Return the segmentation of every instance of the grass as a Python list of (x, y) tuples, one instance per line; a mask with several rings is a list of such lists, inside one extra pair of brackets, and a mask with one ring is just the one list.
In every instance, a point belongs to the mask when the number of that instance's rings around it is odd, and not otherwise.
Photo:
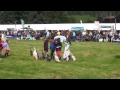
[[(120, 68), (119, 70), (120, 62), (120, 43), (100, 42), (72, 42), (72, 44), (70, 48), (72, 52), (76, 57), (78, 59), (74, 62), (75, 61), (66, 61), (62, 60), (61, 63), (57, 63), (54, 61), (49, 62), (44, 60), (42, 60), (36, 61), (31, 55), (30, 57), (29, 51), (30, 45), (33, 49), (35, 46), (38, 51), (43, 50), (43, 41), (41, 40), (32, 41), (24, 40), (15, 40), (11, 39), (10, 42), (11, 42), (10, 47), (10, 56), (5, 58), (3, 55), (3, 60), (0, 61), (0, 78), (3, 79), (120, 79)], [(63, 53), (64, 48), (64, 44), (62, 50)], [(4, 56), (4, 52), (2, 52), (3, 54)]]

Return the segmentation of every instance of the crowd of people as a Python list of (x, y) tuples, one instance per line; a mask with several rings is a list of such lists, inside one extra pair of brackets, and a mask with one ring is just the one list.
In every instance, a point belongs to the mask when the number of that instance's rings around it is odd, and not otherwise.
[(104, 31), (93, 30), (89, 31), (91, 30), (86, 30), (82, 31), (84, 30), (79, 31), (81, 30), (76, 31), (72, 31), (71, 29), (71, 31), (67, 30), (63, 31), (65, 30), (58, 30), (60, 31), (56, 30), (36, 30), (38, 31), (30, 30), (19, 31), (15, 30), (10, 30), (6, 31), (0, 31), (0, 33), (4, 33), (7, 37), (13, 37), (17, 38), (16, 37), (20, 40), (28, 40), (26, 39), (31, 40), (38, 40), (43, 38), (46, 37), (56, 36), (59, 35), (67, 37), (68, 38), (69, 36), (71, 40), (76, 41), (84, 42), (85, 41), (93, 41), (98, 42), (100, 38), (101, 40), (102, 38), (103, 43), (104, 41), (111, 42), (112, 42), (112, 41), (120, 38), (120, 32), (118, 31), (114, 32), (111, 30), (105, 30), (107, 31), (103, 30)]
[(36, 30), (38, 31), (30, 30), (18, 31), (16, 30), (12, 31), (14, 30), (9, 30), (7, 31), (0, 31), (0, 33), (4, 33), (7, 37), (11, 36), (16, 38), (16, 37), (20, 40), (28, 40), (26, 39), (31, 40), (38, 40), (43, 38), (44, 37), (48, 37), (55, 36), (59, 35), (67, 37), (68, 38), (69, 36), (71, 40), (76, 41), (84, 42), (85, 41), (93, 41), (98, 42), (100, 38), (101, 40), (102, 38), (103, 43), (104, 41), (111, 42), (115, 40), (120, 38), (120, 31), (113, 32), (112, 30), (105, 30), (107, 31), (103, 30), (104, 31), (93, 30), (89, 31), (91, 30), (86, 30), (82, 31), (84, 30), (74, 31), (70, 30), (72, 31), (67, 30), (63, 31), (65, 30), (58, 30), (60, 31), (56, 30)]

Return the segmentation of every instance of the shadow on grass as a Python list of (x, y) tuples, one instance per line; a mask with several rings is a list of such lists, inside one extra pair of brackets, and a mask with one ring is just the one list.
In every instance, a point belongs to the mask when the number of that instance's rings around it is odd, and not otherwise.
[(120, 55), (117, 55), (114, 57), (119, 58), (120, 58)]
[(11, 56), (11, 54), (7, 55), (9, 56), (2, 55), (2, 58), (6, 58)]

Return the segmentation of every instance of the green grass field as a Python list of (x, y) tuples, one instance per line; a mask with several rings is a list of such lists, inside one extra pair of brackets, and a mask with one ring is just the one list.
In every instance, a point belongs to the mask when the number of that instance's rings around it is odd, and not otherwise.
[[(6, 57), (6, 59), (3, 55), (3, 59), (0, 62), (0, 79), (120, 79), (120, 68), (119, 70), (120, 64), (120, 43), (100, 42), (72, 42), (71, 49), (72, 53), (76, 56), (77, 60), (75, 61), (68, 61), (62, 60), (61, 63), (57, 63), (54, 61), (48, 61), (42, 60), (36, 61), (31, 55), (30, 57), (29, 49), (31, 45), (32, 49), (34, 46), (39, 52), (39, 50), (43, 50), (43, 41), (41, 40), (32, 41), (24, 40), (12, 40), (11, 38), (10, 43), (11, 41), (10, 48), (10, 56)], [(62, 52), (64, 48), (64, 44), (62, 50)], [(3, 54), (4, 56), (4, 51)]]

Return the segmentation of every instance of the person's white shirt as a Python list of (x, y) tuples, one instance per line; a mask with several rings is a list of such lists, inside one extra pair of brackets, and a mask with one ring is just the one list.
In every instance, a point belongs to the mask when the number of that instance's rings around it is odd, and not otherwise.
[(6, 42), (5, 41), (2, 45), (4, 49), (9, 50), (10, 50), (9, 43)]
[(54, 39), (60, 38), (60, 40), (61, 42), (66, 41), (66, 37), (61, 35), (59, 36), (55, 36)]
[(86, 31), (83, 31), (82, 34), (83, 36), (86, 35)]
[(49, 31), (47, 31), (46, 37), (49, 37)]
[(112, 31), (109, 33), (111, 37), (113, 35)]
[(5, 34), (2, 34), (2, 38), (1, 36), (2, 41), (6, 42), (6, 38), (7, 39)]
[(73, 32), (73, 36), (76, 36), (76, 34), (77, 33)]
[(10, 49), (8, 42), (5, 48), (6, 50), (10, 50)]

